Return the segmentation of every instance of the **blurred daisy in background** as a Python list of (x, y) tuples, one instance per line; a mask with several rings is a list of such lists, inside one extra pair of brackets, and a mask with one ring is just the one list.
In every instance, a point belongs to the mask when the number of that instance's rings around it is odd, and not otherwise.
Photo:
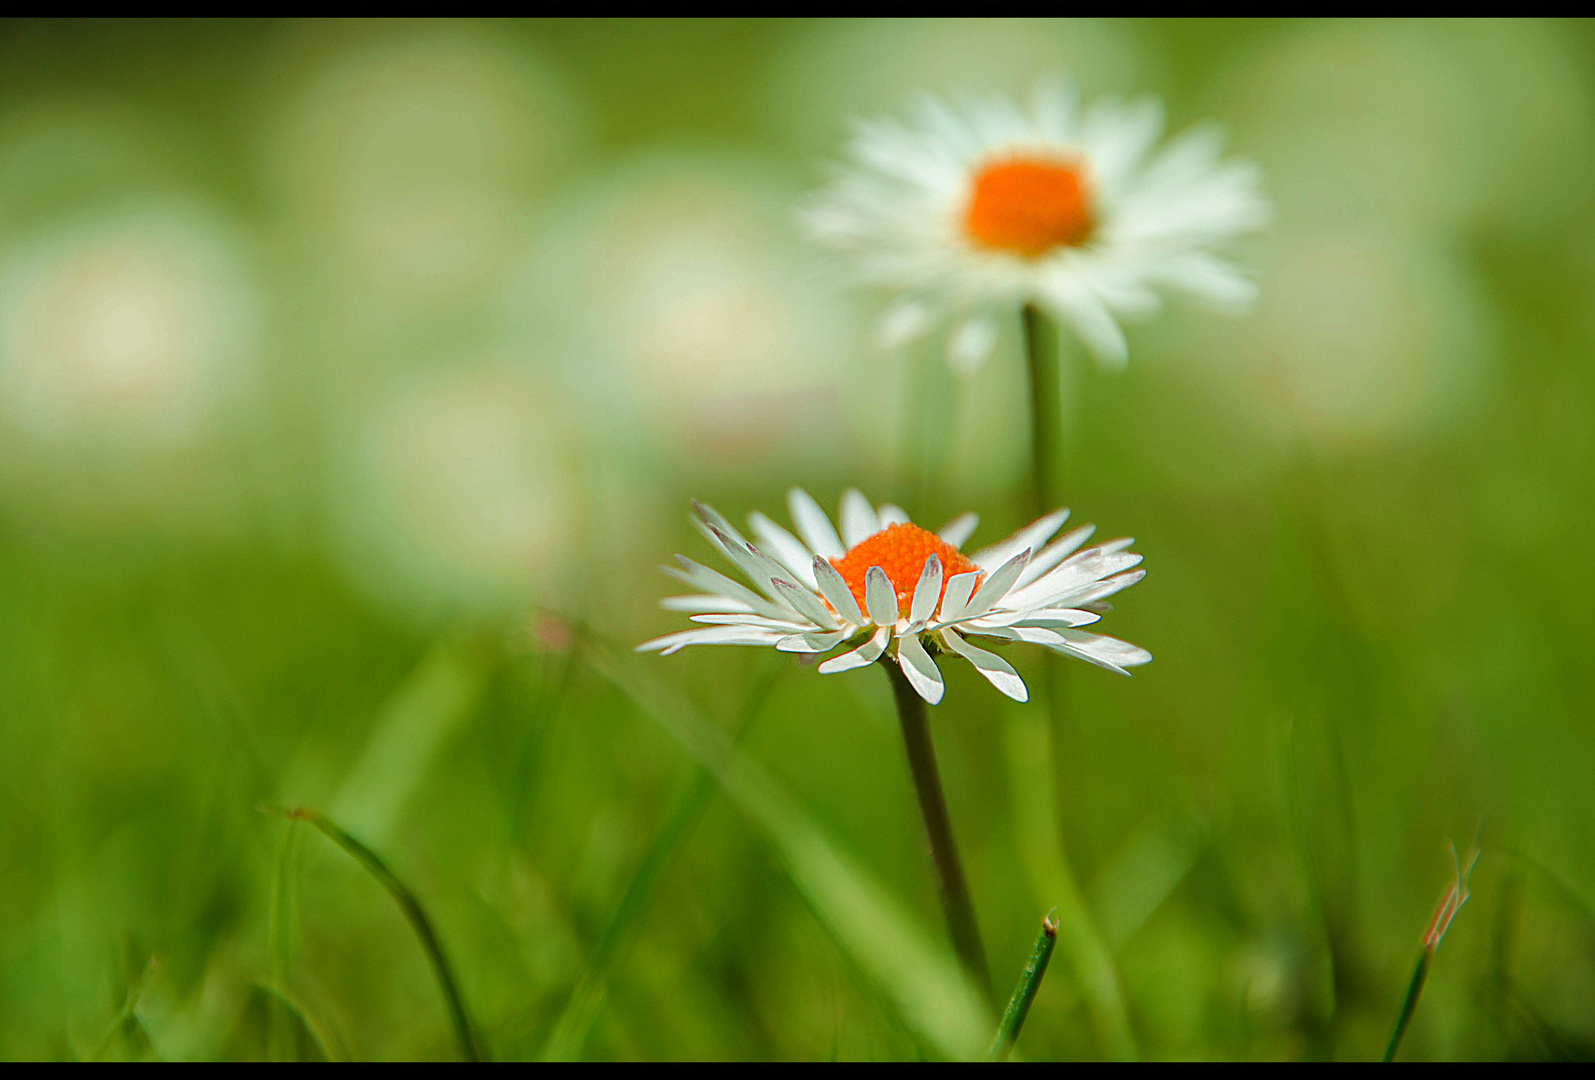
[(410, 616), (425, 619), (450, 614), (512, 611), (534, 600), (549, 600), (551, 591), (567, 580), (573, 554), (579, 550), (587, 508), (579, 493), (579, 446), (563, 420), (563, 404), (520, 369), (488, 363), (441, 368), (395, 385), (373, 403), (334, 469), (332, 501), (348, 570), (369, 592)]
[(897, 664), (917, 693), (932, 705), (941, 701), (945, 684), (932, 652), (964, 657), (1001, 692), (1018, 701), (1028, 700), (1027, 686), (1008, 662), (968, 640), (1024, 641), (1119, 672), (1151, 660), (1149, 653), (1124, 641), (1078, 629), (1099, 621), (1105, 598), (1142, 579), (1141, 557), (1126, 550), (1133, 541), (1127, 538), (1085, 548), (1095, 526), (1080, 527), (1049, 543), (1069, 513), (1058, 509), (998, 543), (966, 555), (960, 549), (979, 524), (974, 514), (964, 514), (934, 534), (916, 525), (895, 505), (872, 506), (856, 488), (843, 493), (840, 510), (841, 533), (807, 492), (794, 488), (787, 497), (796, 535), (757, 511), (748, 519), (758, 545), (750, 542), (712, 508), (696, 503), (694, 523), (713, 546), (755, 586), (751, 589), (685, 557), (663, 571), (696, 589), (698, 594), (666, 598), (661, 604), (706, 625), (645, 642), (638, 650), (670, 653), (692, 644), (768, 645), (787, 652), (816, 654), (844, 649), (819, 664), (820, 673), (847, 671), (885, 658)]
[(267, 171), (283, 209), (303, 233), (307, 251), (330, 254), (352, 285), (406, 305), (467, 298), (487, 283), (523, 243), (534, 200), (568, 162), (578, 127), (574, 94), (525, 42), (508, 40), (481, 25), (429, 25), (409, 31), (383, 27), (345, 44), (348, 27), (311, 27), (301, 45), (308, 56), (299, 85), (287, 87), (286, 102), (265, 146)]
[(700, 466), (741, 469), (763, 465), (781, 454), (802, 452), (809, 461), (816, 446), (831, 445), (845, 453), (849, 443), (838, 379), (844, 375), (852, 325), (840, 300), (801, 269), (801, 255), (788, 227), (789, 192), (759, 166), (737, 158), (686, 155), (640, 159), (591, 184), (554, 214), (505, 299), (520, 354), (565, 382), (595, 436), (633, 450), (667, 455)]
[(0, 259), (0, 470), (49, 494), (111, 511), (129, 501), (179, 499), (195, 491), (197, 466), (228, 433), (227, 424), (257, 388), (261, 301), (234, 230), (203, 209), (174, 205), (148, 205), (108, 216), (77, 220), (14, 244)]
[(1198, 127), (1153, 152), (1163, 125), (1162, 106), (1154, 99), (1102, 101), (1082, 110), (1071, 87), (1043, 82), (1028, 113), (1009, 99), (995, 97), (953, 108), (932, 97), (923, 97), (907, 122), (887, 118), (858, 122), (846, 162), (804, 210), (803, 218), (813, 239), (846, 258), (859, 281), (897, 294), (879, 325), (886, 343), (902, 344), (949, 322), (948, 359), (961, 372), (978, 367), (993, 349), (1003, 313), (1032, 302), (1075, 331), (1103, 367), (1123, 367), (1129, 353), (1119, 319), (1151, 316), (1161, 307), (1160, 291), (1177, 293), (1222, 310), (1243, 310), (1255, 300), (1256, 286), (1221, 252), (1269, 219), (1259, 169), (1247, 162), (1220, 160), (1221, 136), (1213, 127)]

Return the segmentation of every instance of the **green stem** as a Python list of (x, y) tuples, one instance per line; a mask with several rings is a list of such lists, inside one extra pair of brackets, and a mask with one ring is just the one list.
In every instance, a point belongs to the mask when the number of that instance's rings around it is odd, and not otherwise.
[(1028, 367), (1032, 469), (1032, 492), (1034, 511), (1038, 517), (1054, 508), (1055, 466), (1060, 448), (1061, 432), (1060, 375), (1056, 350), (1048, 348), (1043, 339), (1043, 315), (1033, 302), (1022, 307), (1023, 334)]
[(995, 1039), (988, 1053), (988, 1060), (1007, 1060), (1010, 1054), (1047, 969), (1055, 945), (1058, 925), (1054, 917), (1057, 913), (1055, 909), (1044, 918), (1030, 958), (1018, 982), (1002, 1019)]
[(1389, 1044), (1382, 1059), (1383, 1063), (1393, 1061), (1409, 1026), (1424, 987), (1434, 951), (1432, 947), (1426, 946), (1420, 953), (1409, 984), (1408, 989)]
[(394, 875), (379, 856), (326, 817), (309, 809), (300, 808), (283, 812), (291, 819), (309, 822), (357, 861), (389, 892), (411, 925), (431, 965), (444, 997), (463, 1058), (474, 1062), (482, 1060), (458, 987), (433, 926), (414, 893)]
[(923, 699), (916, 692), (894, 662), (884, 657), (881, 662), (892, 685), (910, 769), (927, 835), (938, 891), (954, 947), (971, 980), (990, 998), (991, 987), (986, 958), (957, 849), (936, 762)]

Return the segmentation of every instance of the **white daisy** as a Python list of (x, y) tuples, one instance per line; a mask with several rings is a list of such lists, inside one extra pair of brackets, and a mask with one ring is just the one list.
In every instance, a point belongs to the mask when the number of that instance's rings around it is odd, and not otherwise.
[(1074, 329), (1103, 366), (1122, 367), (1128, 352), (1119, 319), (1149, 316), (1161, 306), (1159, 290), (1180, 293), (1219, 309), (1244, 310), (1257, 293), (1253, 282), (1216, 252), (1232, 240), (1263, 225), (1271, 214), (1255, 164), (1220, 159), (1221, 135), (1213, 126), (1200, 126), (1152, 152), (1163, 125), (1162, 106), (1152, 97), (1129, 103), (1106, 99), (1082, 111), (1071, 88), (1048, 83), (1037, 89), (1031, 113), (1000, 97), (954, 109), (927, 95), (908, 123), (888, 118), (857, 122), (847, 162), (802, 214), (813, 239), (851, 259), (861, 281), (899, 294), (879, 324), (887, 345), (903, 344), (949, 319), (948, 357), (955, 368), (968, 372), (983, 362), (997, 339), (997, 315), (1031, 301)]
[(975, 514), (964, 514), (933, 534), (911, 523), (901, 509), (888, 503), (874, 508), (856, 488), (843, 493), (840, 510), (841, 533), (805, 491), (794, 488), (787, 498), (796, 536), (757, 511), (748, 520), (758, 543), (751, 543), (713, 509), (695, 502), (694, 526), (754, 584), (751, 589), (685, 557), (664, 572), (698, 589), (698, 594), (665, 598), (661, 605), (707, 625), (661, 637), (638, 646), (639, 651), (660, 650), (666, 655), (692, 644), (772, 645), (782, 651), (817, 654), (843, 649), (818, 665), (821, 674), (845, 671), (886, 658), (897, 663), (917, 692), (932, 705), (943, 697), (943, 681), (932, 652), (964, 656), (999, 690), (1022, 703), (1029, 696), (1024, 682), (1004, 659), (971, 643), (970, 638), (1029, 642), (1119, 672), (1152, 659), (1147, 651), (1117, 639), (1080, 630), (1110, 608), (1102, 600), (1145, 576), (1127, 538), (1083, 549), (1095, 526), (1087, 525), (1051, 541), (1070, 512), (1054, 511), (1001, 542), (966, 556), (959, 549), (979, 523)]

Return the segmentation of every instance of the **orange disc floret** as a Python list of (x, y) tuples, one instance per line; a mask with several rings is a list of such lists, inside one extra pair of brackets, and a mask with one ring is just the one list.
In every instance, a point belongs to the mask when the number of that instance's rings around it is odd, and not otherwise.
[(844, 579), (861, 610), (867, 614), (866, 593), (866, 575), (870, 567), (879, 566), (895, 588), (899, 613), (905, 617), (910, 610), (913, 594), (928, 558), (933, 554), (939, 558), (943, 569), (942, 592), (944, 596), (947, 581), (955, 575), (979, 570), (976, 565), (937, 535), (910, 523), (891, 525), (860, 542), (842, 556), (829, 560)]
[(1080, 166), (1065, 160), (1013, 157), (988, 164), (977, 174), (963, 224), (969, 237), (977, 246), (1037, 257), (1059, 246), (1077, 246), (1089, 238), (1093, 224), (1089, 194)]

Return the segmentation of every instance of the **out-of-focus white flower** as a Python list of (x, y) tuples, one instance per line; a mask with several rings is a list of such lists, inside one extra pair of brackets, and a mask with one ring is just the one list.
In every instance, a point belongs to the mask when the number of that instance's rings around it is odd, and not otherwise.
[(1221, 338), (1230, 357), (1219, 389), (1232, 398), (1240, 420), (1290, 445), (1304, 435), (1323, 446), (1355, 445), (1371, 439), (1409, 438), (1438, 430), (1461, 415), (1491, 384), (1499, 335), (1494, 309), (1472, 270), (1446, 245), (1372, 229), (1301, 232), (1282, 230), (1268, 238), (1258, 254), (1271, 285), (1254, 318)]
[(230, 232), (206, 214), (182, 209), (151, 207), (107, 219), (79, 222), (15, 247), (5, 255), (0, 278), (0, 415), (26, 439), (32, 451), (63, 458), (148, 456), (187, 449), (215, 431), (222, 416), (254, 380), (259, 316), (257, 296)]
[(355, 439), (338, 471), (333, 493), (350, 570), (373, 592), (410, 613), (427, 615), (442, 611), (501, 611), (541, 598), (565, 577), (570, 555), (580, 542), (584, 510), (575, 471), (580, 456), (562, 417), (563, 405), (523, 371), (494, 364), (434, 371), (390, 392), (355, 429)]
[(801, 250), (790, 236), (789, 194), (756, 165), (720, 157), (668, 156), (636, 160), (582, 191), (554, 215), (506, 297), (510, 320), (521, 328), (518, 346), (530, 363), (545, 363), (587, 407), (587, 423), (599, 437), (649, 448), (664, 447), (701, 464), (742, 466), (763, 462), (786, 447), (813, 447), (817, 430), (844, 446), (842, 405), (836, 387), (848, 338), (845, 311), (823, 283), (804, 273)]
[(407, 304), (451, 298), (481, 287), (522, 244), (531, 199), (568, 157), (572, 141), (571, 93), (522, 42), (512, 42), (483, 27), (456, 26), (413, 33), (386, 29), (322, 62), (287, 98), (288, 107), (267, 148), (268, 168), (279, 198), (317, 251), (330, 251), (364, 287)]
[(1257, 294), (1253, 281), (1219, 254), (1229, 243), (1264, 224), (1270, 213), (1257, 168), (1248, 162), (1219, 160), (1221, 137), (1212, 127), (1198, 127), (1153, 152), (1164, 123), (1161, 105), (1153, 98), (1127, 103), (1107, 99), (1082, 110), (1072, 90), (1060, 84), (1042, 84), (1028, 113), (1008, 99), (994, 98), (953, 108), (932, 97), (922, 98), (909, 123), (887, 118), (860, 122), (849, 148), (850, 160), (806, 208), (803, 217), (814, 239), (848, 258), (860, 281), (898, 294), (880, 325), (887, 340), (897, 344), (949, 319), (948, 358), (956, 369), (968, 371), (982, 363), (996, 339), (996, 320), (1003, 312), (1034, 301), (1076, 332), (1103, 366), (1122, 367), (1128, 356), (1120, 319), (1149, 316), (1161, 307), (1160, 292), (1175, 292), (1220, 309), (1244, 310)]
[(1099, 621), (1104, 599), (1145, 576), (1127, 538), (1083, 549), (1095, 526), (1084, 526), (1048, 543), (1069, 514), (1058, 509), (998, 543), (965, 556), (960, 549), (979, 523), (974, 514), (964, 514), (934, 534), (911, 523), (901, 509), (888, 503), (875, 508), (854, 488), (842, 495), (839, 532), (807, 492), (794, 488), (787, 497), (796, 535), (757, 512), (748, 519), (758, 544), (751, 543), (712, 508), (696, 503), (694, 524), (753, 585), (751, 589), (685, 557), (664, 571), (698, 590), (699, 595), (669, 597), (661, 605), (707, 625), (645, 642), (638, 650), (670, 653), (692, 644), (770, 645), (782, 651), (815, 654), (844, 649), (818, 665), (821, 673), (845, 671), (889, 657), (926, 702), (937, 704), (944, 694), (943, 678), (930, 653), (945, 652), (966, 658), (999, 690), (1017, 701), (1027, 701), (1028, 689), (1009, 663), (968, 640), (1025, 641), (1119, 672), (1152, 659), (1148, 652), (1120, 640), (1077, 629)]

